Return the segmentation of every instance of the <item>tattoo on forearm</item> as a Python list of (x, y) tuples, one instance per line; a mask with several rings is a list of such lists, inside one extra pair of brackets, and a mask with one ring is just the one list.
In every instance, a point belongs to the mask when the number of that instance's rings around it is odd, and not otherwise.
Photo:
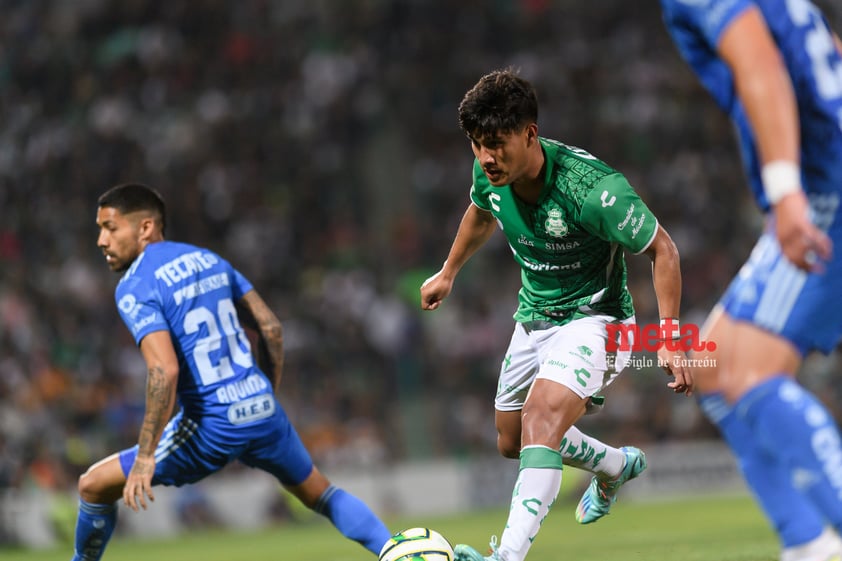
[(258, 310), (255, 314), (255, 319), (257, 323), (261, 337), (262, 343), (259, 350), (259, 361), (268, 361), (270, 364), (261, 364), (260, 366), (268, 370), (266, 374), (270, 375), (276, 390), (282, 374), (283, 362), (283, 337), (282, 326), (275, 316), (268, 310)]
[(174, 393), (171, 382), (168, 382), (166, 375), (162, 367), (158, 366), (152, 366), (148, 370), (146, 404), (146, 409), (138, 441), (140, 452), (146, 454), (153, 453), (160, 437), (172, 411)]
[(132, 467), (132, 471), (139, 475), (147, 475), (154, 474), (154, 466), (147, 463), (143, 463), (138, 461), (135, 461)]

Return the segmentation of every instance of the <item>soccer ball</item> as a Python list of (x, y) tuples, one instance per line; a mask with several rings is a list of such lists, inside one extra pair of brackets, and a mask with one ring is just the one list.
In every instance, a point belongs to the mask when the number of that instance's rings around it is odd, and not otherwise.
[(454, 557), (453, 549), (449, 541), (436, 531), (428, 528), (417, 527), (403, 530), (393, 535), (384, 545), (379, 555), (379, 561), (453, 561)]

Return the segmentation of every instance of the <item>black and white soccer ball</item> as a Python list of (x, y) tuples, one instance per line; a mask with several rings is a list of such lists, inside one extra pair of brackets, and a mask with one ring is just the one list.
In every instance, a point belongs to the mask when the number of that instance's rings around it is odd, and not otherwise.
[(453, 549), (449, 541), (438, 532), (429, 528), (416, 527), (403, 530), (393, 535), (383, 547), (379, 555), (379, 561), (454, 561)]

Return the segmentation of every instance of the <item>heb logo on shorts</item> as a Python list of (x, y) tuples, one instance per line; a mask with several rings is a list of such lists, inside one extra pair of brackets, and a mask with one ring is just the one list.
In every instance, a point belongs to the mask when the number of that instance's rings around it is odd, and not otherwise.
[(671, 319), (664, 319), (661, 324), (610, 324), (606, 326), (608, 337), (606, 341), (606, 351), (610, 352), (625, 351), (644, 351), (657, 352), (660, 348), (665, 348), (670, 351), (714, 351), (717, 346), (715, 342), (700, 340), (700, 331), (698, 325), (690, 323), (679, 326), (678, 322)]

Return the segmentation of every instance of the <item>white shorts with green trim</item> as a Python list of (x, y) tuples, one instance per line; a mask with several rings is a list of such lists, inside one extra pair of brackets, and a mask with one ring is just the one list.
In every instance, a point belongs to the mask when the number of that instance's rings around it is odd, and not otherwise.
[(624, 320), (605, 315), (596, 315), (574, 320), (562, 327), (543, 322), (516, 323), (510, 343), (501, 367), (494, 407), (501, 411), (513, 411), (522, 409), (534, 380), (541, 377), (564, 385), (583, 398), (593, 397), (609, 385), (628, 363), (631, 357), (631, 350), (606, 351), (606, 342), (608, 338), (608, 324), (635, 324), (634, 316)]

